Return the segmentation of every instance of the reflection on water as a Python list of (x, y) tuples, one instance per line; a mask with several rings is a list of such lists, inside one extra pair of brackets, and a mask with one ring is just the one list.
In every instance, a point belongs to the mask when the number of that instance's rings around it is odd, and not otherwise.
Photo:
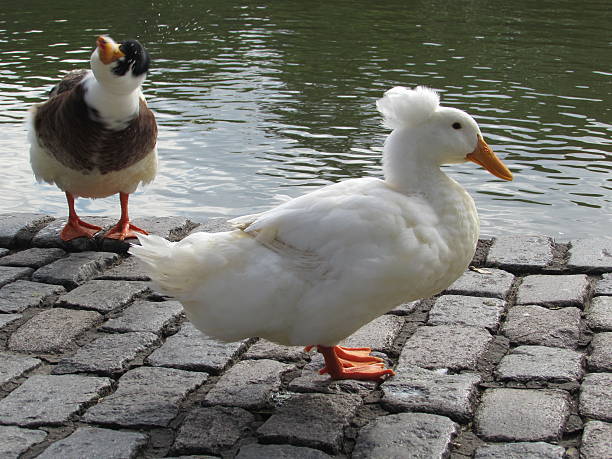
[[(612, 11), (606, 1), (489, 2), (478, 0), (454, 5), (443, 1), (399, 2), (253, 2), (240, 6), (224, 2), (137, 1), (118, 3), (112, 9), (112, 17), (100, 18), (99, 4), (91, 3), (74, 8), (74, 3), (62, 0), (49, 3), (38, 0), (0, 10), (0, 121), (3, 133), (0, 149), (4, 172), (0, 187), (3, 198), (0, 212), (28, 210), (64, 216), (66, 211), (63, 194), (53, 186), (35, 184), (29, 166), (24, 120), (29, 105), (43, 100), (59, 73), (87, 65), (96, 34), (107, 33), (119, 40), (134, 37), (145, 43), (155, 60), (144, 91), (159, 120), (161, 172), (154, 183), (131, 198), (133, 215), (232, 216), (266, 209), (287, 196), (296, 196), (323, 184), (366, 174), (379, 175), (381, 146), (387, 133), (374, 106), (375, 102), (389, 86), (425, 84), (441, 90), (444, 103), (467, 110), (477, 119), (488, 142), (516, 174), (514, 183), (502, 182), (470, 163), (447, 170), (475, 196), (485, 234), (544, 233), (562, 238), (609, 234), (612, 213), (611, 94), (610, 50), (612, 43), (609, 27)], [(118, 215), (118, 198), (77, 201), (80, 213)]]

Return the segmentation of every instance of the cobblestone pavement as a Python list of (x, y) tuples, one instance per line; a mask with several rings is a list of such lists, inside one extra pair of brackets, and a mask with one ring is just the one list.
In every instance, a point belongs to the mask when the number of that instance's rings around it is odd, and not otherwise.
[[(184, 317), (180, 304), (155, 292), (135, 260), (125, 257), (126, 244), (115, 241), (77, 241), (64, 246), (56, 235), (63, 221), (36, 214), (0, 214), (0, 458), (80, 458), (225, 457), (250, 458), (406, 457), (499, 458), (612, 458), (612, 239), (590, 239), (556, 243), (546, 236), (519, 236), (480, 241), (474, 267), (438, 297), (402, 305), (369, 324), (345, 341), (349, 345), (369, 345), (395, 369), (397, 375), (380, 384), (353, 381), (333, 382), (315, 372), (322, 364), (321, 356), (255, 339), (222, 345), (198, 333)], [(182, 237), (197, 226), (184, 218), (139, 219), (134, 222), (170, 239)], [(211, 220), (198, 229), (213, 231), (224, 229), (223, 221)], [(106, 218), (91, 218), (92, 222), (107, 226), (114, 222)]]

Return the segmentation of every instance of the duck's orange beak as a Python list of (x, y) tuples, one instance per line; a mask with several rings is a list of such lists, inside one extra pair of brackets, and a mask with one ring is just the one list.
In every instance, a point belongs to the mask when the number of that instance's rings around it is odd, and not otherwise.
[(499, 158), (494, 153), (488, 145), (480, 135), (478, 135), (477, 145), (474, 151), (470, 153), (466, 156), (466, 159), (475, 163), (483, 167), (492, 174), (501, 179), (510, 181), (513, 180), (513, 176), (511, 172)]
[(118, 44), (111, 38), (107, 36), (99, 36), (96, 41), (99, 55), (102, 62), (107, 65), (117, 60), (125, 55), (120, 49)]

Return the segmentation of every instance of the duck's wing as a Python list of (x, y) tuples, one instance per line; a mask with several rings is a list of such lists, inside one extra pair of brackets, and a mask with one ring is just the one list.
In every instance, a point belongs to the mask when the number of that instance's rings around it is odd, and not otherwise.
[(294, 199), (265, 212), (236, 219), (232, 221), (241, 230), (257, 239), (260, 243), (288, 257), (303, 257), (306, 265), (316, 266), (318, 260), (334, 260), (334, 253), (354, 253), (356, 257), (369, 251), (375, 252), (381, 247), (392, 247), (390, 242), (413, 237), (416, 227), (433, 225), (436, 218), (421, 198), (408, 199), (403, 195), (391, 189), (381, 180), (374, 178), (362, 178), (345, 181), (328, 186)]
[(49, 95), (50, 98), (60, 94), (67, 91), (71, 90), (79, 84), (91, 71), (84, 69), (80, 69), (76, 70), (73, 70), (67, 73), (58, 84), (57, 84), (50, 90)]
[(290, 206), (286, 209), (280, 209), (276, 208), (265, 212), (238, 217), (228, 221), (233, 227), (256, 239), (259, 243), (280, 256), (294, 267), (314, 275), (325, 270), (323, 267), (323, 260), (315, 252), (294, 246), (284, 241), (277, 237), (278, 230), (282, 223), (283, 216), (290, 219), (299, 212), (297, 208)]

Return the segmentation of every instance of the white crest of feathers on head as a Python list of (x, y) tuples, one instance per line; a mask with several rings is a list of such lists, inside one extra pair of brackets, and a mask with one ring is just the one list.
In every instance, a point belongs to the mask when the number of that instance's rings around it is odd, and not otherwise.
[(439, 96), (437, 92), (424, 86), (419, 86), (414, 89), (410, 89), (402, 86), (398, 86), (392, 88), (385, 92), (384, 96), (376, 102), (377, 108), (384, 118), (384, 125), (391, 129), (416, 126), (428, 120), (439, 106)]

